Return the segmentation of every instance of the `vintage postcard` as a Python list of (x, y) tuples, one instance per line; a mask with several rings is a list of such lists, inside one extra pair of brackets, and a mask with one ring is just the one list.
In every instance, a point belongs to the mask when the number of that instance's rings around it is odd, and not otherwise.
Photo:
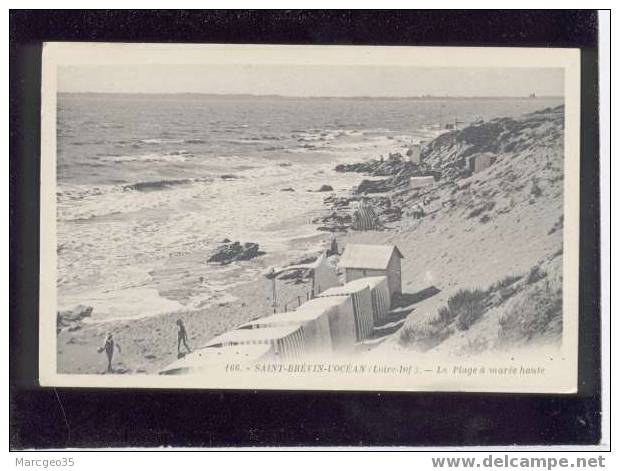
[(577, 49), (48, 43), (43, 50), (41, 178), (40, 384), (48, 386), (407, 391), (457, 391), (573, 393), (577, 391), (580, 57)]

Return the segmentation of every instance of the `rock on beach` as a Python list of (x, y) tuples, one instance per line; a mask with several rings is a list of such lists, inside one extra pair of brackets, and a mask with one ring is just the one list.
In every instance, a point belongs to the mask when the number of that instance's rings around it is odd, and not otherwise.
[(251, 242), (247, 242), (243, 244), (236, 240), (235, 242), (225, 243), (217, 248), (213, 254), (207, 260), (208, 263), (219, 263), (223, 265), (229, 264), (235, 261), (246, 261), (255, 258), (264, 254), (264, 252), (260, 251), (259, 244)]

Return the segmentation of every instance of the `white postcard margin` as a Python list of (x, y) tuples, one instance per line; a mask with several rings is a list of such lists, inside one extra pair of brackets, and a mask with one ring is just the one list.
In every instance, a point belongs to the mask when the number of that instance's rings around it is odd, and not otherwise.
[[(42, 64), (40, 236), (39, 381), (42, 386), (73, 387), (168, 388), (319, 390), (412, 391), (506, 392), (519, 393), (573, 393), (577, 392), (579, 268), (580, 62), (580, 50), (547, 48), (315, 46), (72, 43), (45, 43), (43, 51)], [(490, 376), (470, 375), (433, 375), (415, 377), (405, 374), (356, 374), (356, 360), (345, 362), (333, 361), (334, 373), (289, 372), (275, 374), (253, 371), (234, 374), (214, 371), (207, 376), (113, 375), (58, 374), (56, 366), (57, 269), (56, 238), (56, 115), (57, 69), (59, 65), (163, 64), (255, 64), (328, 65), (378, 65), (412, 67), (534, 67), (564, 68), (565, 146), (563, 281), (563, 339), (560, 357), (542, 359), (538, 353), (518, 356), (495, 354), (457, 362), (466, 371), (489, 363), (510, 368), (526, 365), (544, 368), (547, 373), (523, 379), (521, 375)], [(452, 368), (456, 361), (437, 358), (431, 362), (391, 363), (389, 359), (376, 365), (379, 370), (413, 366), (424, 369)]]

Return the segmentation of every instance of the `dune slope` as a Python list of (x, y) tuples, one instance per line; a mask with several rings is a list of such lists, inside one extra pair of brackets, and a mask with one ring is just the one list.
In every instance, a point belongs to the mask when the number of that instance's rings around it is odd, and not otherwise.
[[(340, 242), (395, 243), (405, 256), (402, 267), (404, 293), (417, 300), (430, 287), (436, 287), (438, 293), (412, 305), (412, 310), (401, 328), (379, 348), (436, 352), (459, 355), (533, 344), (557, 344), (561, 337), (561, 330), (564, 152), (564, 110), (562, 106), (513, 118), (502, 118), (441, 135), (424, 148), (422, 165), (403, 164), (386, 178), (391, 185), (388, 191), (369, 195), (381, 214), (385, 230), (347, 233)], [(425, 174), (441, 175), (433, 186), (414, 189), (408, 185), (408, 176)], [(468, 159), (485, 153), (495, 161), (490, 167), (472, 174), (468, 168)], [(414, 212), (421, 206), (425, 215), (415, 219)], [(449, 304), (456, 306), (460, 302), (466, 304), (446, 313)], [(470, 301), (462, 292), (471, 293)]]

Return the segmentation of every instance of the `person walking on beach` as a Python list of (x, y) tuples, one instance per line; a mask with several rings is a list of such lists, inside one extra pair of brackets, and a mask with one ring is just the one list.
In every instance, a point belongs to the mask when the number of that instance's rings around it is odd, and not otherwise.
[(176, 322), (178, 329), (178, 343), (177, 347), (178, 351), (178, 357), (181, 357), (182, 353), (181, 352), (181, 344), (182, 342), (188, 354), (192, 352), (188, 345), (187, 342), (188, 335), (183, 322), (180, 318)]
[(112, 366), (112, 362), (115, 346), (121, 354), (121, 349), (120, 344), (115, 342), (111, 333), (108, 333), (104, 345), (97, 351), (100, 353), (105, 351), (108, 360), (107, 373), (113, 372)]

